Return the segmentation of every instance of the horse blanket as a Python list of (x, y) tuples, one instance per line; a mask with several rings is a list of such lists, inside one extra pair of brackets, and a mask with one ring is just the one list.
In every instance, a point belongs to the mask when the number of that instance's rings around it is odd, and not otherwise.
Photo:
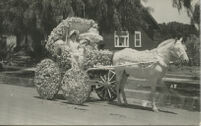
[(116, 52), (116, 54), (113, 59), (114, 60), (118, 60), (118, 62), (119, 60), (118, 65), (130, 63), (143, 63), (148, 62), (146, 63), (151, 62), (157, 62), (158, 58), (157, 60), (157, 51), (156, 49), (152, 50), (138, 51), (134, 49), (128, 48), (126, 48), (118, 52)]

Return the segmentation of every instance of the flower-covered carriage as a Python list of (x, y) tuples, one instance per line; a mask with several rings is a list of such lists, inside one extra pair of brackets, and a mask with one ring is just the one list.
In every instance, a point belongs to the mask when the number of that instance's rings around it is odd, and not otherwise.
[(39, 94), (42, 98), (47, 99), (53, 99), (57, 93), (61, 90), (65, 98), (70, 102), (76, 104), (81, 104), (86, 101), (90, 94), (92, 90), (95, 90), (98, 96), (103, 100), (113, 100), (116, 98), (115, 83), (115, 73), (112, 68), (106, 67), (105, 68), (101, 67), (96, 67), (99, 65), (104, 66), (108, 66), (112, 64), (112, 60), (113, 52), (106, 50), (99, 50), (96, 48), (89, 48), (85, 49), (85, 55), (82, 64), (82, 68), (81, 68), (73, 63), (71, 50), (66, 46), (59, 43), (62, 41), (68, 41), (68, 37), (69, 33), (73, 30), (78, 30), (80, 34), (79, 40), (85, 40), (85, 39), (90, 41), (90, 46), (96, 46), (98, 41), (102, 40), (102, 36), (99, 35), (96, 22), (92, 20), (84, 19), (75, 17), (71, 17), (64, 20), (55, 28), (53, 30), (48, 38), (45, 46), (48, 51), (52, 56), (48, 59), (44, 59), (37, 65), (35, 73), (34, 83)]

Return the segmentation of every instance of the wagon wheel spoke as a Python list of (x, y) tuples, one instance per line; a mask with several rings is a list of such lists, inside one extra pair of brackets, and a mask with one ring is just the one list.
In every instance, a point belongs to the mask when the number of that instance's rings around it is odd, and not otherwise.
[(111, 73), (116, 74), (113, 70), (109, 70)]
[(110, 78), (110, 72), (108, 72), (107, 76), (107, 80), (111, 79)]
[(102, 87), (105, 83), (101, 81), (96, 82), (99, 84), (96, 84), (100, 87)]
[(105, 91), (104, 90), (104, 87), (102, 87), (101, 92)]
[(110, 88), (107, 89), (109, 96), (110, 100), (112, 97), (111, 93), (109, 89)]
[(98, 89), (99, 89), (103, 87), (104, 86), (99, 85), (95, 88)]
[(104, 76), (100, 76), (100, 79), (104, 82), (106, 82), (105, 78), (102, 77)]
[(116, 83), (116, 81), (112, 81), (112, 82), (109, 83), (111, 84)]
[(109, 78), (109, 82), (110, 81), (114, 78), (115, 74), (114, 74)]
[(108, 75), (108, 81), (110, 81), (115, 75), (115, 73), (113, 71), (109, 70)]
[[(115, 89), (111, 87), (111, 88), (108, 89), (111, 91), (111, 93), (116, 94), (116, 90)], [(116, 88), (116, 87), (115, 86), (115, 88)]]
[[(104, 87), (101, 87), (95, 90), (97, 91), (98, 96), (103, 97), (103, 93), (104, 93)], [(101, 89), (101, 88), (103, 88)]]
[(105, 88), (104, 93), (104, 98), (107, 99), (107, 90)]
[(107, 81), (107, 77), (108, 76), (104, 75), (104, 79), (106, 83), (108, 80)]
[[(112, 81), (110, 80), (114, 79), (115, 75), (116, 75), (113, 71), (109, 70), (108, 75), (108, 81)], [(109, 74), (113, 75), (110, 77)]]

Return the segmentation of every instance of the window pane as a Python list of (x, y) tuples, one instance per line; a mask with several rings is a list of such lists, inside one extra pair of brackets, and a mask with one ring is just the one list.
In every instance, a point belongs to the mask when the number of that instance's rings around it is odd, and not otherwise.
[(123, 46), (124, 44), (124, 42), (119, 42), (119, 46)]
[(119, 37), (119, 45), (122, 46), (124, 45), (124, 37)]
[(118, 39), (119, 38), (115, 37), (115, 46), (119, 45), (118, 44)]
[(135, 41), (135, 46), (137, 47), (141, 47), (141, 32), (139, 31), (135, 31), (135, 39), (134, 43)]
[(128, 46), (128, 38), (126, 36), (126, 44), (124, 45)]
[(140, 40), (136, 40), (136, 46), (140, 46)]
[(114, 32), (114, 38), (115, 36), (114, 44), (115, 42), (115, 47), (128, 47), (129, 45), (129, 40), (128, 42), (129, 38), (129, 32), (127, 31), (123, 31), (119, 32)]
[(136, 39), (140, 39), (140, 34), (136, 34)]

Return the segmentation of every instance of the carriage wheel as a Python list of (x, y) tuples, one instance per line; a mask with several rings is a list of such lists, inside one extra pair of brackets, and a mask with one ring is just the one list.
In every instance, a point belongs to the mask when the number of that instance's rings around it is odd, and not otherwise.
[(96, 85), (95, 90), (100, 99), (103, 100), (113, 101), (117, 96), (116, 89), (116, 75), (114, 71), (110, 70), (105, 73), (103, 74), (100, 74), (98, 84)]

